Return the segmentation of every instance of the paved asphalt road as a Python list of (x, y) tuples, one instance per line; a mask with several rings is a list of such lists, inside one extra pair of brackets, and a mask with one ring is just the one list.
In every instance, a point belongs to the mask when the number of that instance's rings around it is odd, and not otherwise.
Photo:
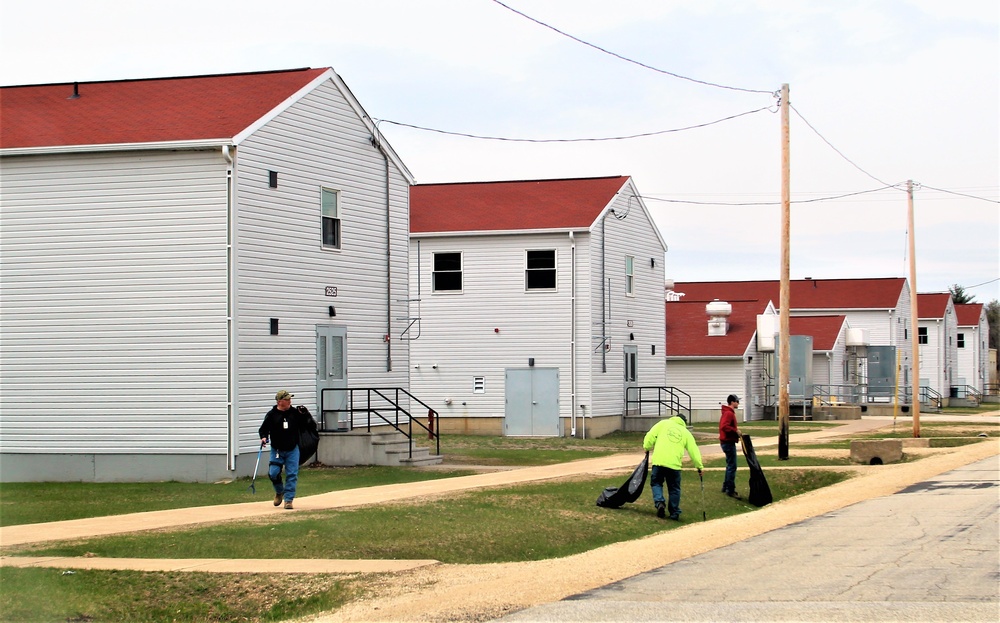
[(606, 621), (682, 621), (686, 623), (713, 621), (1000, 621), (1000, 457), (994, 456), (911, 486), (896, 494), (868, 500), (573, 597), (510, 614), (497, 621)]

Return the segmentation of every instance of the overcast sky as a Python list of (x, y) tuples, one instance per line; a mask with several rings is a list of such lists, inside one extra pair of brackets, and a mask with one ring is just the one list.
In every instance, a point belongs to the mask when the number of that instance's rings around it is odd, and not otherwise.
[[(791, 186), (793, 203), (861, 192), (851, 197), (792, 204), (791, 278), (908, 277), (906, 193), (888, 186), (915, 181), (917, 285), (920, 292), (943, 291), (958, 282), (981, 303), (1000, 297), (1000, 25), (997, 0), (614, 0), (503, 0), (507, 6), (594, 45), (662, 71), (645, 68), (575, 41), (489, 0), (398, 0), (172, 1), (0, 0), (0, 84), (11, 85), (192, 75), (308, 67), (333, 67), (344, 79), (420, 183), (631, 175), (668, 244), (667, 276), (678, 281), (776, 279), (780, 277), (780, 117), (773, 93), (788, 82), (791, 92)], [(659, 134), (626, 140), (547, 143), (480, 140), (403, 127), (389, 121), (454, 132), (505, 138), (570, 139)], [(738, 116), (697, 130), (665, 132)]]

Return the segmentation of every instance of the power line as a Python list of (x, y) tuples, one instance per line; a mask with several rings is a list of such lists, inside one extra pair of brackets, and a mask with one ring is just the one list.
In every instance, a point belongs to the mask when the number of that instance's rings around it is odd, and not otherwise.
[(979, 287), (990, 284), (995, 282), (1000, 281), (1000, 277), (986, 281), (986, 282), (981, 283), (970, 286), (964, 286), (963, 289), (966, 290)]
[(992, 203), (1000, 203), (1000, 201), (986, 198), (969, 194), (932, 187), (925, 184), (921, 184), (922, 188), (959, 196), (985, 201)]
[(458, 132), (439, 129), (400, 122), (386, 119), (376, 120), (377, 123), (385, 123), (420, 130), (455, 136), (485, 140), (532, 143), (564, 143), (610, 141), (625, 140), (666, 134), (701, 128), (717, 124), (770, 109), (770, 107), (763, 107), (753, 110), (747, 111), (712, 121), (684, 127), (621, 136), (554, 139), (540, 139), (492, 136)]
[(789, 106), (804, 123), (822, 140), (832, 149), (845, 160), (857, 169), (872, 179), (884, 185), (889, 185), (888, 183), (876, 177), (861, 167), (851, 160), (830, 142), (789, 102)]
[[(641, 198), (647, 200), (671, 203), (698, 205), (739, 206), (765, 206), (780, 205), (781, 201), (763, 202), (722, 202), (698, 201), (660, 198), (642, 194)], [(879, 188), (836, 195), (795, 201), (790, 202), (794, 204), (810, 203), (833, 200), (854, 196), (882, 191), (892, 188), (896, 188), (896, 185), (886, 185)]]
[(526, 19), (577, 42), (619, 59), (656, 72), (699, 84), (725, 89), (751, 93), (759, 93), (771, 95), (775, 95), (774, 91), (750, 89), (730, 86), (699, 80), (654, 67), (608, 50), (572, 35), (530, 16), (509, 6), (498, 0), (492, 0), (497, 4), (510, 11)]

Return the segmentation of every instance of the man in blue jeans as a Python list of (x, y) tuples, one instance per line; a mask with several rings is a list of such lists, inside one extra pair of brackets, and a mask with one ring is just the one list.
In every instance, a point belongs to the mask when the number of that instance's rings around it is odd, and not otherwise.
[(726, 470), (721, 492), (736, 499), (741, 499), (735, 488), (735, 478), (737, 467), (736, 445), (740, 438), (740, 432), (737, 425), (735, 411), (739, 406), (739, 397), (732, 394), (727, 397), (727, 404), (721, 407), (721, 415), (719, 423), (719, 433), (720, 445), (726, 459)]
[[(700, 476), (703, 466), (700, 452), (683, 416), (677, 415), (656, 423), (644, 437), (643, 447), (647, 452), (651, 452), (650, 461), (652, 465), (650, 480), (654, 503), (658, 518), (666, 518), (669, 511), (669, 519), (680, 520), (681, 471), (683, 456), (686, 449)], [(668, 501), (664, 499), (663, 490), (664, 481), (668, 490)]]
[[(284, 509), (293, 509), (293, 500), (295, 496), (299, 463), (299, 441), (301, 418), (299, 411), (290, 407), (293, 394), (281, 389), (275, 396), (276, 404), (265, 416), (259, 430), (262, 445), (270, 441), (269, 477), (275, 489), (274, 506), (280, 506), (284, 499)], [(284, 483), (281, 474), (283, 468), (285, 473)]]

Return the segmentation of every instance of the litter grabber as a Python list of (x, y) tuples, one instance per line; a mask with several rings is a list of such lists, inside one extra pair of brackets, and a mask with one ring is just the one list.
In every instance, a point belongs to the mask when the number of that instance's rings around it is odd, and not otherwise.
[(248, 489), (250, 489), (253, 495), (255, 493), (255, 480), (259, 466), (262, 451), (265, 445), (265, 441), (262, 441), (259, 449), (255, 467), (253, 474), (251, 483)]
[(701, 504), (703, 511), (703, 521), (707, 521), (707, 517), (705, 507), (704, 488), (704, 484), (702, 470), (698, 470), (701, 492)]

